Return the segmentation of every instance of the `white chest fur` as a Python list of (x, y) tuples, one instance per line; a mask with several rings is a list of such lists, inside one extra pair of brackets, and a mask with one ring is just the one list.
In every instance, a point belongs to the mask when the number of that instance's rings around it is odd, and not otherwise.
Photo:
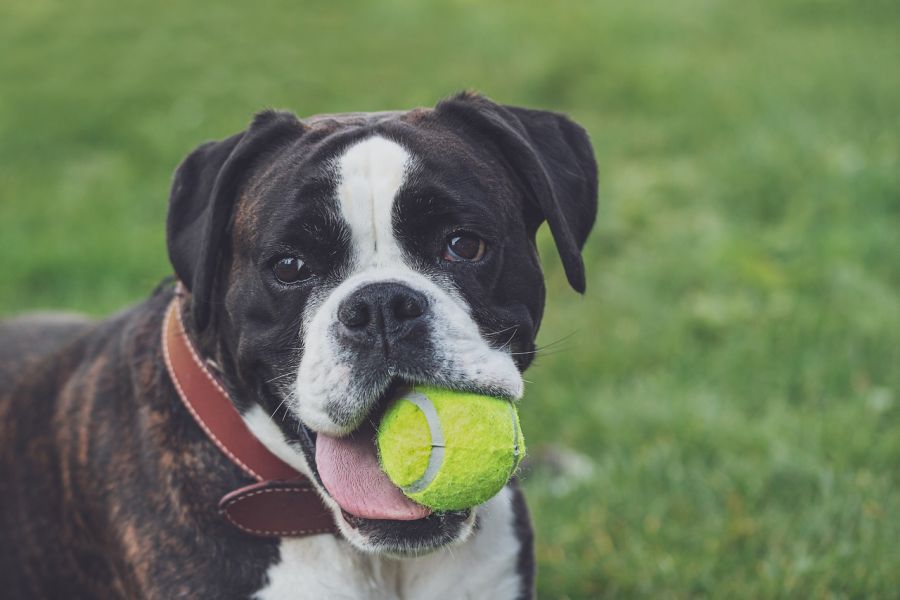
[(516, 570), (517, 557), (520, 550), (513, 523), (512, 492), (507, 488), (479, 509), (479, 529), (463, 543), (419, 558), (393, 559), (362, 553), (345, 541), (333, 536), (317, 536), (309, 538), (283, 539), (280, 544), (280, 560), (269, 568), (267, 585), (256, 593), (258, 600), (297, 600), (309, 598), (342, 599), (346, 598), (431, 600), (469, 598), (505, 599), (518, 597), (520, 580)]

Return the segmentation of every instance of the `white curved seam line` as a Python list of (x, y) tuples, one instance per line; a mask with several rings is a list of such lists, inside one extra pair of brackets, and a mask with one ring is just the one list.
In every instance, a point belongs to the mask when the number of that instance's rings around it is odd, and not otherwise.
[(426, 396), (420, 392), (414, 392), (405, 398), (420, 409), (425, 417), (428, 425), (431, 438), (431, 451), (426, 469), (421, 477), (409, 485), (401, 489), (408, 494), (420, 492), (429, 486), (437, 475), (444, 458), (445, 450), (445, 444), (438, 414), (432, 401)]
[(513, 451), (514, 457), (518, 457), (519, 455), (518, 434), (519, 436), (517, 421), (515, 411), (511, 402), (508, 404), (510, 411), (510, 415), (512, 424), (513, 436)]

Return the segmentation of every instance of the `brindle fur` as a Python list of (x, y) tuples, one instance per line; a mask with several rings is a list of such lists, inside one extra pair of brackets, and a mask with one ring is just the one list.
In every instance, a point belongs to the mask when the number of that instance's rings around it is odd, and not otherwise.
[(277, 542), (244, 535), (226, 523), (214, 508), (222, 494), (251, 482), (213, 446), (183, 407), (164, 368), (159, 337), (164, 310), (173, 293), (170, 287), (132, 309), (101, 322), (23, 319), (0, 324), (0, 526), (4, 534), (0, 551), (0, 595), (6, 598), (246, 598), (262, 586), (266, 566), (277, 558)]

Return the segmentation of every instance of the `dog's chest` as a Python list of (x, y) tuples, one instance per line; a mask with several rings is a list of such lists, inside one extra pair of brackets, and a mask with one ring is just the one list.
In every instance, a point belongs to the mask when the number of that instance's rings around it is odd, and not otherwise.
[(479, 510), (480, 528), (463, 543), (420, 558), (392, 559), (362, 553), (332, 535), (281, 540), (279, 561), (268, 568), (266, 585), (254, 596), (260, 600), (289, 600), (311, 598), (430, 599), (453, 598), (484, 598), (499, 599), (520, 597), (522, 593), (522, 578), (517, 567), (521, 549), (512, 508), (512, 491), (507, 488)]

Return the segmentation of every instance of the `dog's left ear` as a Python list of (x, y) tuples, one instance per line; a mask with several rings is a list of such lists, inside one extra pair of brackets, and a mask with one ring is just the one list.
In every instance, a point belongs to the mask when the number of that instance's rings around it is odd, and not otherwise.
[(478, 94), (463, 93), (438, 104), (435, 110), (459, 121), (462, 125), (472, 127), (495, 143), (524, 183), (531, 200), (525, 212), (528, 225), (534, 232), (543, 220), (547, 221), (561, 258), (569, 283), (577, 292), (584, 293), (586, 285), (581, 250), (594, 224), (597, 208), (597, 169), (592, 147), (586, 131), (564, 115), (552, 112), (500, 105)]
[(306, 128), (295, 116), (287, 112), (265, 111), (257, 115), (247, 130), (223, 140), (203, 144), (186, 157), (176, 170), (171, 190), (167, 220), (167, 243), (170, 260), (180, 281), (191, 291), (191, 314), (194, 325), (199, 332), (205, 329), (210, 319), (213, 286), (232, 220), (233, 209), (242, 187), (257, 161), (282, 145), (300, 137)]

